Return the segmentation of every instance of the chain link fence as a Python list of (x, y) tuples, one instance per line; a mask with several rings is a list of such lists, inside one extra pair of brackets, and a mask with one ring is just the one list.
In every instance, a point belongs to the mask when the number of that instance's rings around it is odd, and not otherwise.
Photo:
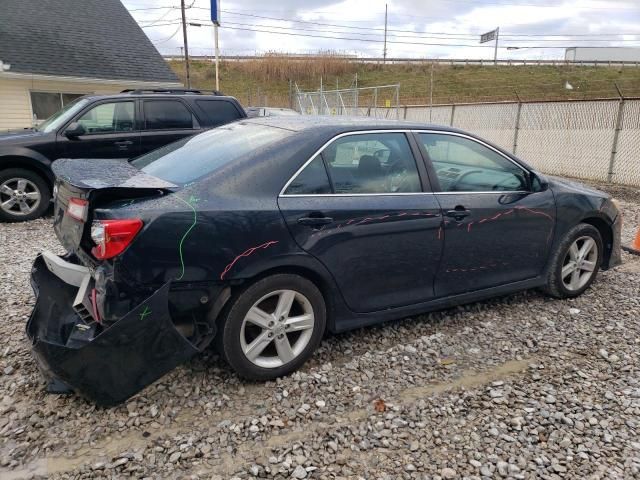
[(322, 89), (311, 92), (301, 92), (296, 85), (295, 90), (295, 107), (302, 115), (345, 115), (368, 116), (390, 119), (400, 119), (401, 114), (399, 103), (399, 84), (372, 87), (326, 90)]
[(579, 101), (556, 101), (437, 105), (431, 106), (402, 106), (397, 109), (377, 108), (374, 117), (396, 118), (383, 111), (399, 110), (398, 118), (416, 122), (453, 126), (473, 133), (513, 153), (541, 171), (549, 174), (609, 182), (640, 187), (640, 98), (626, 99), (615, 99)]

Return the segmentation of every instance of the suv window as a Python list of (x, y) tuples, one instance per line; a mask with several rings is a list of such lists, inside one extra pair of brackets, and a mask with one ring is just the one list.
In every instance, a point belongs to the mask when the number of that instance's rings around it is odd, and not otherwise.
[(286, 189), (285, 194), (330, 194), (332, 191), (325, 166), (321, 156), (318, 156), (308, 164), (295, 178)]
[(522, 191), (527, 190), (527, 178), (524, 170), (497, 152), (473, 140), (455, 135), (451, 135), (432, 133), (421, 133), (419, 137), (427, 152), (436, 172), (442, 191)]
[(407, 139), (404, 133), (372, 133), (347, 135), (338, 139), (326, 147), (322, 154), (327, 166), (336, 193), (409, 193), (422, 191), (416, 163)]
[(133, 131), (135, 128), (134, 101), (123, 101), (119, 102), (102, 103), (92, 108), (77, 119), (77, 122), (83, 126), (88, 134), (111, 133)]
[(225, 100), (197, 100), (196, 103), (206, 114), (210, 120), (210, 124), (214, 126), (231, 122), (240, 118), (240, 114), (234, 104)]
[(194, 119), (192, 114), (184, 104), (178, 100), (144, 100), (145, 130), (180, 129), (190, 129), (194, 128)]

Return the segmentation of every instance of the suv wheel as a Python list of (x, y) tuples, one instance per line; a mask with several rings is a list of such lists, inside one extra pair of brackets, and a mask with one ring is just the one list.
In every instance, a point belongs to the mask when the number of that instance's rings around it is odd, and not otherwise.
[(263, 279), (250, 286), (231, 301), (218, 336), (218, 346), (221, 354), (239, 375), (250, 380), (269, 380), (285, 375), (299, 368), (312, 354), (320, 342), (324, 333), (326, 321), (326, 311), (323, 296), (314, 284), (301, 276), (289, 274), (277, 274)]
[(48, 207), (51, 199), (51, 194), (47, 183), (37, 174), (32, 171), (24, 169), (8, 169), (0, 171), (0, 220), (14, 222), (31, 220), (42, 216)]

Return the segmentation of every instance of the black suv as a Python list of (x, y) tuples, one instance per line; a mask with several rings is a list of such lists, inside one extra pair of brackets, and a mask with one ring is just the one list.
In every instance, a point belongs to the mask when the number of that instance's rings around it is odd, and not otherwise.
[[(246, 113), (235, 98), (221, 95), (217, 92), (206, 94), (198, 90), (176, 89), (159, 89), (155, 90), (125, 90), (116, 95), (84, 96), (69, 104), (36, 128), (0, 134), (0, 221), (22, 221), (34, 219), (42, 215), (50, 204), (53, 183), (52, 162), (59, 158), (82, 158), (101, 159), (110, 158), (129, 159), (203, 130), (246, 117)], [(90, 179), (98, 184), (101, 179)]]

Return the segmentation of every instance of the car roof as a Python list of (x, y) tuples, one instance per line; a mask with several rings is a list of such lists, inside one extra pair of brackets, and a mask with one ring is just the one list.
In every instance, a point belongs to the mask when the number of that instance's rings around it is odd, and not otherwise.
[(456, 132), (460, 132), (460, 130), (446, 126), (400, 120), (393, 120), (359, 116), (333, 116), (301, 115), (299, 116), (285, 116), (257, 117), (243, 120), (241, 121), (246, 122), (281, 128), (297, 132), (302, 132), (306, 130), (312, 130), (316, 131), (323, 130), (334, 133), (364, 130), (405, 129), (425, 129)]
[(238, 101), (232, 96), (210, 94), (174, 93), (167, 92), (165, 93), (121, 93), (101, 95), (86, 95), (82, 97), (91, 100), (116, 99), (155, 98), (153, 99), (176, 98), (203, 100), (202, 99), (210, 100), (214, 99)]

